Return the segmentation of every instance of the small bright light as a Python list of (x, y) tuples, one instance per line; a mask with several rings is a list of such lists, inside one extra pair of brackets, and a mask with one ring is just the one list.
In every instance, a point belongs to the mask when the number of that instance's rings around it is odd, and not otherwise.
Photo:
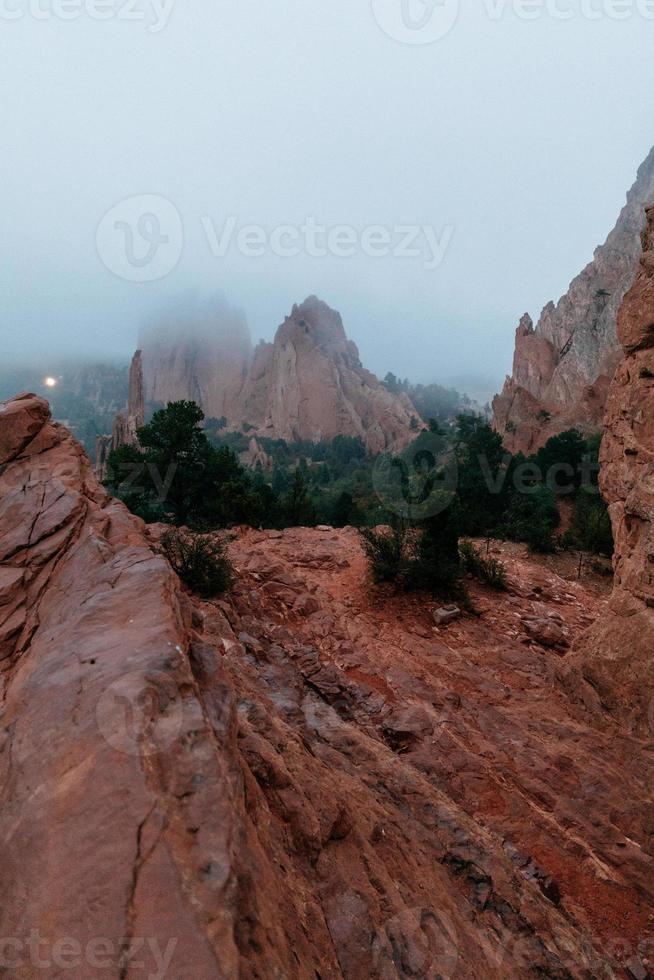
[(58, 381), (54, 378), (49, 376), (44, 379), (44, 382), (46, 386), (52, 388), (56, 386), (57, 382)]

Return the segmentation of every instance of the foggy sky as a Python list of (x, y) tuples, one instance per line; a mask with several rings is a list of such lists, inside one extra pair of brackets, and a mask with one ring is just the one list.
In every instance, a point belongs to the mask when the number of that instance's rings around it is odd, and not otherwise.
[[(515, 325), (525, 309), (536, 317), (548, 299), (557, 299), (613, 226), (628, 187), (654, 139), (650, 93), (653, 23), (626, 0), (627, 19), (615, 20), (609, 0), (549, 1), (534, 19), (523, 19), (508, 0), (503, 16), (489, 17), (494, 1), (462, 3), (457, 22), (446, 36), (430, 44), (405, 44), (383, 32), (374, 13), (390, 17), (403, 0), (351, 0), (176, 0), (165, 24), (160, 0), (136, 0), (136, 20), (120, 0), (106, 21), (75, 10), (75, 0), (3, 0), (0, 20), (3, 154), (0, 158), (1, 346), (4, 358), (130, 355), (142, 323), (181, 293), (224, 291), (230, 303), (245, 310), (254, 340), (270, 337), (294, 304), (313, 292), (340, 311), (367, 367), (424, 381), (483, 375), (499, 381), (510, 368)], [(356, 255), (245, 255), (234, 245), (222, 256), (212, 255), (206, 227), (219, 235), (230, 216), (237, 226), (301, 227), (308, 217), (329, 228), (345, 224), (356, 237), (372, 226), (428, 226), (447, 246), (439, 268), (426, 268), (424, 258), (384, 256)], [(156, 281), (134, 282), (116, 276), (107, 242), (121, 209), (100, 225), (110, 208), (135, 196), (164, 198), (180, 218), (184, 242), (177, 265)], [(61, 18), (60, 3), (72, 3), (70, 20)], [(555, 11), (571, 9), (573, 16), (561, 20)], [(411, 0), (418, 17), (424, 0)]]

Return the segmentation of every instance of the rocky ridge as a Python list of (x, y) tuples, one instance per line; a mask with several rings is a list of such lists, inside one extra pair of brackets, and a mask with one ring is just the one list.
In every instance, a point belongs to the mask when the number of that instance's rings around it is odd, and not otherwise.
[(207, 417), (226, 418), (230, 428), (246, 431), (249, 435), (288, 440), (328, 440), (337, 435), (360, 436), (373, 454), (391, 447), (403, 448), (412, 438), (411, 419), (419, 417), (406, 395), (393, 395), (362, 365), (356, 345), (347, 338), (340, 315), (315, 297), (297, 305), (279, 328), (272, 343), (261, 342), (253, 351), (244, 320), (234, 324), (234, 314), (217, 314), (215, 326), (203, 322), (201, 332), (192, 325), (182, 334), (174, 328), (167, 332), (155, 327), (142, 338), (146, 400), (150, 404), (158, 405), (184, 398), (197, 401)]
[[(479, 614), (437, 629), (428, 602), (370, 591), (357, 536), (353, 530), (242, 531), (229, 544), (240, 582), (229, 598), (203, 603), (184, 591), (157, 547), (161, 528), (147, 528), (101, 489), (79, 444), (50, 418), (46, 402), (26, 394), (0, 407), (0, 638), (0, 842), (4, 881), (0, 896), (0, 934), (21, 940), (36, 929), (46, 956), (64, 936), (83, 952), (73, 977), (137, 977), (154, 970), (154, 952), (170, 954), (167, 975), (198, 980), (219, 977), (362, 978), (646, 977), (654, 946), (651, 801), (652, 740), (634, 738), (610, 721), (606, 730), (575, 719), (559, 678), (565, 648), (605, 607), (601, 593), (535, 565), (519, 551), (506, 552), (512, 590), (499, 599), (472, 585)], [(535, 620), (556, 625), (565, 641), (554, 650), (530, 627)], [(31, 977), (35, 968), (20, 944), (11, 976)], [(95, 966), (88, 945), (103, 936), (111, 965)]]
[(654, 147), (639, 169), (636, 181), (627, 195), (627, 202), (605, 243), (596, 250), (593, 260), (573, 281), (568, 291), (556, 305), (549, 303), (544, 309), (535, 328), (529, 314), (523, 316), (517, 329), (512, 376), (506, 378), (503, 390), (493, 401), (494, 423), (510, 452), (534, 452), (552, 436), (568, 428), (577, 427), (587, 433), (598, 431), (602, 423), (610, 382), (621, 355), (616, 326), (620, 304), (636, 273), (640, 256), (640, 234), (644, 221), (644, 208), (654, 201)]

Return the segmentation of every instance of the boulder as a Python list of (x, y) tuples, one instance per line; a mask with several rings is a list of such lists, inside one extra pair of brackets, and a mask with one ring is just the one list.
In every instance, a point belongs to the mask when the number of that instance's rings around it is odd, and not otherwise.
[(457, 619), (461, 616), (461, 610), (456, 606), (450, 605), (434, 610), (433, 615), (434, 620), (437, 626), (444, 626), (449, 624)]
[(522, 627), (529, 637), (544, 647), (552, 648), (567, 649), (569, 646), (569, 640), (564, 631), (557, 621), (552, 617), (522, 617), (520, 621)]

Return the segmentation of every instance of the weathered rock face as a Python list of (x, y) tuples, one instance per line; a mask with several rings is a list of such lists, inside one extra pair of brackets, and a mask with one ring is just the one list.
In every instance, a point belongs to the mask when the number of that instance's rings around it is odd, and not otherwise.
[(137, 430), (145, 424), (145, 398), (142, 359), (142, 350), (137, 350), (133, 357), (130, 368), (128, 392), (128, 411), (127, 418), (130, 435), (135, 439)]
[(126, 391), (126, 374), (123, 365), (91, 364), (73, 368), (63, 363), (60, 367), (65, 380), (65, 387), (72, 393), (91, 402), (96, 408), (99, 415), (111, 415), (121, 409), (125, 405)]
[(248, 327), (242, 311), (231, 308), (223, 298), (217, 298), (205, 309), (187, 309), (171, 312), (168, 319), (159, 320), (142, 333), (141, 340), (146, 401), (151, 405), (161, 407), (172, 401), (193, 400), (202, 407), (208, 419), (228, 417), (240, 392), (252, 358), (252, 346)]
[(243, 465), (250, 469), (255, 469), (259, 467), (265, 471), (270, 471), (273, 466), (273, 460), (271, 456), (264, 451), (257, 439), (253, 437), (249, 442), (247, 451), (240, 454), (240, 460)]
[(355, 531), (242, 532), (230, 545), (240, 584), (224, 601), (202, 602), (185, 593), (157, 549), (159, 528), (147, 529), (99, 487), (77, 442), (51, 421), (45, 401), (24, 395), (0, 407), (0, 618), (3, 644), (0, 662), (0, 930), (8, 975), (132, 978), (374, 978), (615, 978), (627, 962), (634, 976), (647, 976), (654, 904), (648, 746), (616, 730), (599, 731), (572, 720), (556, 678), (561, 657), (521, 632), (522, 619), (553, 620), (567, 641), (601, 611), (602, 599), (520, 557), (507, 556), (512, 592), (495, 600), (473, 585), (480, 612), (437, 629), (425, 598), (372, 595)]
[(639, 272), (621, 307), (618, 318), (618, 334), (624, 353), (610, 389), (605, 420), (606, 429), (601, 448), (601, 489), (609, 505), (615, 541), (615, 587), (606, 615), (599, 620), (584, 639), (576, 658), (584, 678), (593, 688), (585, 693), (590, 702), (605, 705), (636, 726), (654, 729), (654, 206), (647, 210), (647, 224), (642, 236), (642, 254)]
[(399, 397), (388, 392), (375, 376), (363, 368), (356, 345), (347, 339), (340, 315), (315, 297), (311, 297), (295, 308), (278, 330), (262, 371), (258, 369), (245, 390), (244, 404), (265, 404), (265, 416), (254, 421), (262, 434), (291, 441), (298, 439), (328, 440), (340, 434), (360, 437), (372, 453), (378, 453), (390, 446), (404, 446), (414, 435), (410, 429), (412, 415), (418, 416), (406, 396)]
[(95, 473), (98, 480), (102, 481), (106, 478), (109, 454), (111, 450), (116, 449), (123, 445), (136, 445), (138, 441), (137, 435), (138, 429), (144, 425), (145, 419), (145, 403), (142, 358), (142, 352), (138, 349), (132, 358), (129, 374), (127, 412), (119, 411), (114, 418), (111, 436), (100, 435), (96, 437), (95, 461)]
[(361, 364), (356, 346), (347, 339), (340, 315), (313, 296), (293, 310), (278, 330), (273, 344), (260, 343), (252, 354), (240, 331), (222, 330), (213, 336), (211, 349), (192, 338), (169, 342), (167, 347), (156, 332), (143, 340), (147, 401), (161, 403), (185, 398), (197, 401), (208, 417), (226, 417), (232, 428), (252, 430), (258, 435), (292, 441), (297, 439), (326, 440), (340, 434), (360, 437), (374, 454), (394, 445), (401, 449), (412, 439), (411, 418), (419, 416), (405, 395), (393, 395)]
[(556, 305), (547, 304), (535, 329), (528, 315), (523, 317), (517, 330), (513, 370), (502, 391), (493, 401), (494, 423), (510, 452), (533, 452), (554, 435), (576, 425), (586, 432), (597, 431), (601, 426), (610, 382), (621, 355), (616, 332), (617, 313), (625, 293), (633, 281), (638, 266), (644, 207), (654, 200), (654, 148), (638, 171), (637, 179), (627, 197), (627, 202), (605, 244), (597, 249), (593, 260), (572, 283), (568, 292)]

